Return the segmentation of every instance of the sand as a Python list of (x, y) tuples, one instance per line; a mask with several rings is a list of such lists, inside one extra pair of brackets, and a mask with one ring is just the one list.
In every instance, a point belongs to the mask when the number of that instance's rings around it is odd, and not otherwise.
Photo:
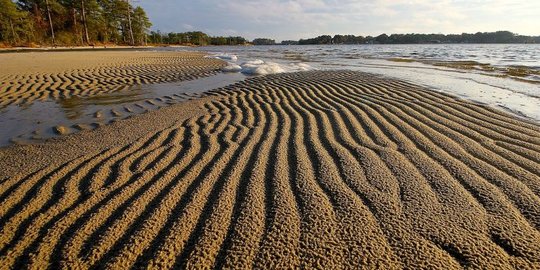
[(467, 102), (408, 83), (358, 72), (342, 71), (309, 71), (252, 78), (240, 83), (212, 91), (210, 96), (143, 114), (96, 129), (51, 140), (39, 145), (16, 146), (0, 149), (0, 265), (5, 268), (113, 268), (293, 268), (461, 269), (540, 269), (540, 126), (484, 106)]
[(80, 51), (76, 52), (42, 52), (10, 53), (0, 54), (0, 107), (15, 104), (25, 104), (40, 100), (67, 98), (75, 96), (85, 97), (101, 95), (125, 89), (129, 85), (171, 82), (194, 79), (214, 74), (222, 67), (226, 65), (223, 61), (209, 58), (204, 58), (204, 54), (195, 52), (122, 51)]

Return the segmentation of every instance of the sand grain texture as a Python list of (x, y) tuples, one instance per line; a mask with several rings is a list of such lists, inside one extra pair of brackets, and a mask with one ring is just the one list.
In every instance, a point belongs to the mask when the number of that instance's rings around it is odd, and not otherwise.
[(96, 96), (122, 90), (131, 85), (171, 82), (195, 79), (215, 74), (225, 63), (217, 59), (205, 58), (203, 53), (191, 52), (124, 51), (103, 51), (99, 52), (37, 52), (0, 54), (0, 107), (15, 104), (28, 104), (37, 100), (58, 99), (76, 96), (83, 97)]
[[(540, 269), (540, 126), (513, 118), (508, 114), (431, 91), (405, 82), (350, 71), (311, 71), (258, 77), (212, 92), (210, 97), (165, 108), (90, 131), (61, 138), (36, 146), (16, 146), (0, 150), (0, 168), (20, 163), (20, 169), (6, 171), (0, 181), (0, 264), (4, 268), (90, 268), (98, 266), (112, 268), (271, 268), (462, 269)], [(40, 157), (60, 151), (62, 145), (78, 144), (86, 151), (69, 150), (46, 166)], [(100, 135), (121, 131), (117, 139)]]

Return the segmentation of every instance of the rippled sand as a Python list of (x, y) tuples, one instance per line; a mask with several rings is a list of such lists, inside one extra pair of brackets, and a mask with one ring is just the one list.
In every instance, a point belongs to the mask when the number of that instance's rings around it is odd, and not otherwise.
[(13, 104), (27, 104), (37, 100), (68, 98), (73, 96), (84, 97), (101, 95), (125, 89), (131, 85), (168, 82), (187, 80), (215, 74), (218, 69), (225, 65), (221, 60), (205, 58), (203, 53), (191, 52), (112, 51), (110, 52), (41, 52), (0, 54), (0, 107)]
[(144, 267), (177, 268), (348, 268), (413, 269), (424, 268), (457, 269), (461, 268), (526, 269), (540, 268), (540, 126), (483, 106), (466, 102), (407, 83), (357, 72), (337, 71), (311, 71), (253, 78), (212, 92), (211, 96), (172, 106), (117, 122), (99, 129), (68, 136), (39, 145), (16, 146), (0, 150), (0, 266), (17, 269), (24, 265), (39, 268)]

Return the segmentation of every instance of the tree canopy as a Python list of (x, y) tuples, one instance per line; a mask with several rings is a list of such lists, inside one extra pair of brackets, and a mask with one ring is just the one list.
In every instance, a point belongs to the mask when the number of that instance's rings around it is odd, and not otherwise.
[[(336, 35), (332, 37), (328, 35), (324, 35), (313, 38), (299, 40), (298, 44), (302, 45), (315, 44), (414, 44), (437, 43), (540, 43), (540, 36), (528, 36), (518, 35), (508, 31), (499, 31), (495, 32), (480, 32), (473, 34), (451, 34), (447, 35), (441, 34), (390, 34), (392, 35), (382, 34), (375, 37), (369, 36), (365, 37), (361, 36), (347, 35)], [(293, 44), (290, 40), (281, 44)]]
[(152, 24), (142, 7), (135, 7), (127, 0), (0, 0), (0, 42), (11, 45), (27, 45), (31, 44), (58, 45), (92, 45), (98, 43), (110, 43), (136, 45), (142, 45), (146, 43), (148, 31)]
[(178, 33), (168, 33), (164, 34), (159, 31), (156, 32), (152, 31), (148, 38), (150, 43), (159, 44), (189, 45), (203, 46), (208, 45), (243, 45), (249, 43), (245, 38), (238, 36), (230, 36), (226, 37), (222, 36), (210, 36), (207, 34), (199, 31)]
[(267, 38), (255, 38), (252, 43), (255, 45), (275, 45), (275, 40)]

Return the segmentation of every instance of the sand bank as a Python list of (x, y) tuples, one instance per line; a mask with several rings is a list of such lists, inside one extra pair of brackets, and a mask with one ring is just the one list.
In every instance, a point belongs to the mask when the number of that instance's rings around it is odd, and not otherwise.
[(420, 268), (458, 269), (462, 268), (529, 269), (540, 267), (540, 126), (519, 120), (505, 113), (436, 93), (411, 84), (357, 72), (335, 71), (310, 71), (253, 78), (231, 86), (212, 91), (211, 96), (144, 114), (97, 129), (52, 140), (40, 145), (0, 148), (0, 266), (12, 268), (28, 265), (37, 268), (59, 268), (105, 266), (112, 268), (140, 267), (293, 268), (379, 268), (383, 269)]
[(26, 104), (37, 100), (58, 99), (76, 96), (83, 97), (100, 95), (122, 90), (131, 85), (180, 81), (198, 78), (216, 73), (225, 63), (217, 59), (203, 58), (204, 54), (193, 52), (109, 51), (91, 52), (40, 52), (0, 54), (0, 106), (6, 106), (12, 104)]
[[(33, 143), (61, 134), (77, 132), (82, 129), (92, 129), (114, 121), (194, 98), (191, 94), (203, 89), (207, 90), (226, 85), (238, 80), (229, 80), (234, 76), (216, 72), (225, 64), (218, 60), (204, 58), (205, 54), (188, 52), (116, 51), (62, 52), (16, 53), (0, 55), (0, 127), (0, 147), (13, 143)], [(213, 86), (217, 80), (223, 81), (217, 86)]]

